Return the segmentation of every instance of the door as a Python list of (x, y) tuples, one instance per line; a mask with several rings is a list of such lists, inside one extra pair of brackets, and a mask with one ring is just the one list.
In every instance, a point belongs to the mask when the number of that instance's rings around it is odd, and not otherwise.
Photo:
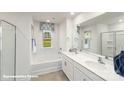
[(14, 80), (14, 77), (13, 77), (15, 74), (15, 26), (12, 25), (6, 22), (2, 21), (1, 23), (2, 31), (2, 44), (1, 59), (1, 80)]
[(69, 80), (73, 80), (73, 64), (66, 59), (63, 58), (62, 67), (64, 73), (65, 73)]
[(74, 81), (93, 81), (82, 72), (78, 69), (76, 68), (74, 68)]

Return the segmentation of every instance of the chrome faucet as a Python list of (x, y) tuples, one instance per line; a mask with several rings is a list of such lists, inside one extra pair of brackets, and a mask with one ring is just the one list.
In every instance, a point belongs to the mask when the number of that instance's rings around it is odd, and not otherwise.
[(102, 59), (102, 57), (98, 57), (98, 62), (102, 64), (105, 64)]
[(77, 48), (76, 48), (69, 49), (69, 52), (75, 52), (75, 54), (78, 54), (77, 50), (78, 52), (78, 49)]

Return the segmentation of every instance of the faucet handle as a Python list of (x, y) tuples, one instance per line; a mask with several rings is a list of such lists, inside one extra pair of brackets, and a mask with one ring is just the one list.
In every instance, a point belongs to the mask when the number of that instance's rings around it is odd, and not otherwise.
[(102, 64), (105, 64), (102, 59), (102, 57), (98, 57), (98, 62)]
[(99, 57), (98, 56), (98, 60), (101, 60), (103, 58)]

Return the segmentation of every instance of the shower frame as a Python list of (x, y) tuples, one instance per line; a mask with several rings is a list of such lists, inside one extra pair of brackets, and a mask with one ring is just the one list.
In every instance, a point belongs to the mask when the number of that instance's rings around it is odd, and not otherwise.
[[(14, 26), (15, 30), (15, 44), (14, 57), (14, 76), (17, 76), (16, 75), (16, 26), (11, 23), (4, 20), (1, 20), (0, 18), (0, 27), (3, 25), (1, 23), (2, 21), (10, 25)], [(1, 55), (0, 57), (0, 82), (1, 80)], [(14, 81), (16, 81), (16, 78), (14, 77)], [(0, 52), (0, 56), (2, 51), (2, 49)], [(2, 42), (2, 39), (1, 40)]]
[(112, 31), (106, 32), (102, 32), (100, 35), (101, 39), (100, 37), (101, 41), (101, 55), (103, 55), (103, 52), (102, 47), (103, 49), (102, 44), (103, 43), (102, 38), (104, 33), (113, 33), (113, 57), (116, 56), (116, 51), (117, 53), (116, 49), (117, 51), (116, 45), (117, 45), (116, 41), (117, 43), (116, 33), (120, 32), (124, 32), (124, 30), (120, 30), (116, 31)]

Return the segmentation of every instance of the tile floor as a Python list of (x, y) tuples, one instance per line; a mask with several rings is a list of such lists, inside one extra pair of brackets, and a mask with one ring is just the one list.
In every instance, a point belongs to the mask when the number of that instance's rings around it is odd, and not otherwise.
[(39, 75), (38, 78), (33, 78), (30, 80), (35, 81), (69, 81), (67, 77), (66, 76), (63, 71), (56, 71), (58, 72), (54, 72), (43, 75)]

